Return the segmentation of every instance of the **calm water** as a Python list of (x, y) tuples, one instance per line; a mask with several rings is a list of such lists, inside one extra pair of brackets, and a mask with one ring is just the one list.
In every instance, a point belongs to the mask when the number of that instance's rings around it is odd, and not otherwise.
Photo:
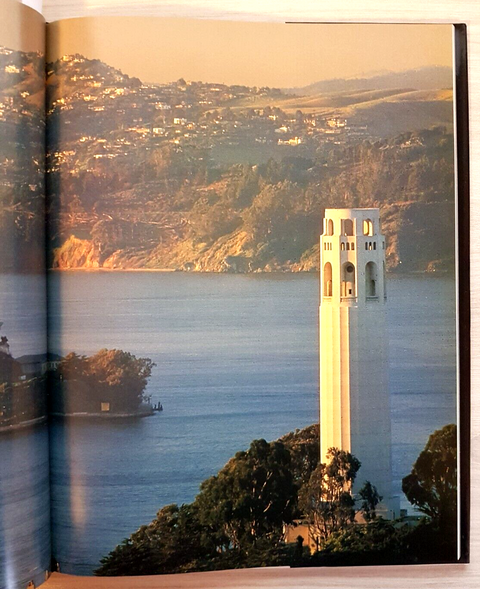
[[(164, 413), (128, 424), (82, 423), (67, 426), (56, 423), (51, 431), (52, 453), (54, 550), (64, 572), (91, 573), (101, 557), (142, 524), (148, 523), (162, 505), (192, 501), (201, 481), (218, 470), (238, 450), (247, 447), (253, 438), (274, 439), (293, 429), (308, 425), (318, 420), (317, 312), (318, 287), (315, 275), (254, 275), (248, 276), (145, 273), (65, 273), (52, 275), (52, 299), (62, 300), (50, 323), (52, 351), (91, 354), (103, 347), (115, 347), (152, 358), (157, 363), (147, 392), (164, 404)], [(455, 420), (454, 281), (440, 277), (389, 277), (390, 362), (394, 448), (394, 468), (397, 487), (433, 430)]]
[[(31, 579), (38, 584), (44, 579), (44, 574), (50, 564), (50, 525), (48, 428), (45, 424), (37, 427), (10, 433), (0, 433), (0, 588), (25, 587)], [(17, 276), (2, 275), (0, 279), (0, 320), (4, 323), (1, 334), (9, 337), (12, 355), (18, 357), (24, 354), (37, 354), (46, 352), (45, 280), (39, 276)]]
[[(319, 294), (316, 275), (252, 275), (248, 276), (137, 273), (53, 274), (52, 298), (61, 296), (63, 323), (58, 312), (51, 317), (51, 346), (59, 354), (74, 350), (88, 355), (103, 347), (117, 347), (152, 358), (157, 364), (147, 391), (164, 404), (164, 413), (130, 424), (79, 424), (67, 427), (57, 424), (52, 433), (54, 547), (64, 571), (89, 573), (100, 558), (140, 525), (149, 522), (163, 504), (192, 501), (201, 481), (218, 470), (238, 450), (247, 447), (252, 438), (274, 439), (293, 429), (308, 425), (318, 420), (317, 307)], [(451, 280), (435, 277), (389, 278), (389, 317), (395, 477), (398, 486), (432, 431), (455, 419), (454, 310), (454, 285)]]
[(12, 589), (18, 587), (26, 587), (29, 581), (34, 580), (37, 584), (45, 580), (45, 572), (50, 566), (50, 519), (49, 494), (48, 431), (46, 424), (33, 429), (23, 430), (13, 434), (0, 434), (0, 588)]

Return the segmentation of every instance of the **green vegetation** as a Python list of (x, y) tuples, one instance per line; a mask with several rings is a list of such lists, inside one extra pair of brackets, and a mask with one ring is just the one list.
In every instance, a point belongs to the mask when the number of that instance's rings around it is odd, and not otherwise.
[[(68, 211), (68, 217), (58, 219), (62, 232), (85, 238), (84, 245), (76, 250), (81, 257), (82, 248), (95, 248), (95, 264), (106, 267), (140, 267), (226, 271), (313, 270), (318, 267), (318, 242), (325, 207), (380, 207), (383, 229), (387, 237), (387, 264), (391, 270), (418, 271), (453, 268), (453, 204), (453, 139), (443, 128), (374, 142), (364, 141), (351, 146), (331, 146), (309, 156), (294, 156), (259, 164), (214, 165), (204, 152), (187, 148), (180, 151), (171, 145), (153, 149), (147, 154), (139, 154), (137, 169), (135, 155), (129, 163), (108, 163), (108, 169), (97, 163), (98, 172), (80, 171), (73, 179), (62, 181), (62, 204)], [(58, 267), (77, 267), (82, 265), (68, 249), (68, 242), (58, 242), (53, 264)], [(83, 220), (81, 225), (67, 227), (74, 219)], [(235, 264), (229, 263), (229, 256), (234, 256)]]
[(71, 353), (62, 360), (51, 378), (51, 401), (53, 413), (60, 414), (85, 413), (99, 413), (102, 409), (102, 404), (109, 404), (108, 412), (115, 413), (135, 413), (144, 399), (144, 392), (154, 364), (149, 358), (138, 358), (131, 354), (120, 350), (112, 350), (102, 349), (94, 355), (89, 357)]
[[(449, 425), (433, 434), (413, 467), (412, 473), (404, 478), (404, 488), (408, 499), (421, 508), (426, 517), (413, 523), (408, 520), (386, 521), (376, 515), (375, 510), (381, 499), (373, 484), (367, 482), (358, 494), (365, 523), (354, 523), (355, 499), (349, 491), (361, 466), (352, 454), (331, 448), (328, 465), (318, 463), (318, 425), (290, 433), (276, 441), (255, 440), (247, 451), (237, 453), (217, 474), (203, 482), (193, 503), (180, 506), (170, 505), (162, 508), (151, 523), (142, 527), (103, 558), (96, 574), (100, 576), (158, 574), (263, 566), (319, 566), (438, 562), (453, 562), (456, 558), (455, 510), (456, 500), (455, 425)], [(296, 543), (284, 544), (284, 527), (298, 521), (306, 522), (316, 538), (318, 549), (311, 553), (300, 536)]]
[(365, 521), (370, 522), (376, 519), (376, 509), (377, 505), (381, 502), (382, 498), (378, 493), (376, 488), (367, 480), (364, 485), (360, 490), (358, 494), (359, 497), (362, 501), (361, 508)]
[(299, 97), (272, 88), (256, 88), (180, 80), (160, 86), (147, 86), (98, 61), (69, 55), (48, 67), (48, 187), (51, 216), (51, 264), (56, 268), (154, 268), (220, 272), (307, 271), (318, 268), (318, 241), (325, 207), (380, 207), (387, 244), (387, 268), (405, 271), (444, 271), (453, 269), (454, 233), (454, 170), (451, 91), (409, 91), (412, 87)]
[[(258, 165), (236, 165), (209, 171), (204, 160), (194, 160), (186, 149), (178, 154), (172, 147), (152, 152), (148, 158), (156, 158), (156, 170), (165, 168), (160, 179), (142, 179), (119, 198), (111, 194), (92, 201), (89, 195), (105, 192), (104, 182), (111, 187), (124, 174), (123, 184), (129, 182), (128, 167), (117, 173), (114, 165), (100, 178), (82, 172), (73, 187), (75, 215), (84, 219), (105, 210), (112, 218), (93, 222), (84, 242), (83, 248), (94, 248), (96, 265), (108, 267), (150, 267), (223, 271), (290, 270), (312, 270), (318, 267), (318, 239), (325, 207), (355, 207), (380, 206), (384, 231), (388, 239), (387, 260), (389, 269), (418, 270), (451, 268), (453, 263), (453, 226), (449, 221), (453, 213), (452, 137), (438, 129), (434, 132), (404, 135), (393, 140), (332, 149), (313, 158), (293, 157)], [(85, 261), (77, 262), (65, 243), (54, 254), (57, 267), (81, 266)], [(63, 184), (62, 200), (70, 201), (68, 184)], [(83, 235), (89, 226), (82, 223), (82, 234), (72, 227), (73, 234)], [(402, 145), (416, 142), (422, 145), (403, 150)], [(170, 195), (163, 192), (168, 177)], [(229, 263), (228, 256), (235, 256), (236, 266)]]
[(224, 551), (230, 548), (247, 552), (263, 540), (274, 542), (281, 535), (283, 523), (292, 521), (295, 507), (292, 500), (295, 490), (292, 473), (290, 467), (291, 459), (290, 454), (283, 444), (276, 442), (269, 444), (264, 440), (254, 440), (248, 451), (237, 453), (217, 475), (203, 482), (195, 502), (198, 511), (200, 524), (211, 531), (211, 536), (219, 548)]
[(455, 525), (457, 514), (457, 437), (456, 425), (447, 426), (431, 435), (424, 449), (419, 456), (414, 465), (411, 473), (403, 479), (402, 489), (408, 500), (427, 516), (441, 529), (448, 529)]
[[(451, 90), (444, 90), (448, 72), (430, 72), (426, 87), (423, 72), (400, 74), (401, 86), (373, 78), (349, 89), (350, 80), (334, 80), (335, 88), (303, 89), (303, 96), (293, 96), (280, 90), (179, 80), (162, 86), (145, 85), (97, 60), (72, 55), (47, 66), (48, 140), (47, 206), (49, 217), (50, 264), (57, 268), (153, 268), (224, 272), (307, 271), (318, 268), (318, 239), (324, 207), (355, 206), (380, 206), (388, 245), (387, 268), (402, 271), (443, 271), (453, 269), (454, 182)], [(5, 271), (43, 271), (44, 231), (44, 63), (42, 55), (0, 49), (0, 117), (2, 174), (0, 224), (4, 241), (13, 245), (4, 250), (0, 266)], [(328, 126), (338, 118), (349, 120), (342, 128)]]
[(0, 172), (2, 179), (0, 183), (0, 231), (2, 247), (2, 255), (0, 259), (0, 271), (5, 272), (45, 272), (44, 247), (45, 220), (44, 215), (44, 168), (45, 142), (44, 79), (45, 63), (42, 55), (31, 52), (14, 51), (0, 46)]
[(333, 534), (341, 530), (345, 530), (355, 519), (355, 501), (351, 493), (351, 489), (361, 465), (359, 461), (348, 452), (341, 451), (332, 447), (327, 455), (329, 462), (325, 464), (320, 463), (312, 473), (308, 482), (299, 489), (298, 504), (300, 512), (305, 520), (309, 523), (309, 527), (314, 537), (318, 539), (320, 544), (324, 542)]

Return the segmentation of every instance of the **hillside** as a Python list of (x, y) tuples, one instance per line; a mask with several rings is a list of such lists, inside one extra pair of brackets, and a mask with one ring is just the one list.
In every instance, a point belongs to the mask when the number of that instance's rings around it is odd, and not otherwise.
[(452, 269), (454, 229), (447, 220), (453, 218), (453, 138), (450, 131), (452, 111), (450, 90), (381, 89), (319, 96), (289, 96), (280, 90), (180, 80), (164, 85), (146, 85), (98, 61), (76, 56), (68, 56), (48, 66), (49, 172), (52, 266), (56, 268), (150, 268), (222, 272), (314, 270), (317, 266), (318, 240), (324, 207), (343, 206), (380, 206), (387, 240), (389, 269), (416, 271)]
[(370, 90), (380, 90), (396, 88), (401, 86), (414, 88), (419, 90), (432, 89), (451, 88), (453, 76), (452, 68), (443, 66), (428, 66), (408, 70), (401, 72), (384, 72), (374, 75), (366, 76), (362, 78), (351, 78), (343, 79), (339, 78), (320, 81), (301, 88), (294, 88), (286, 89), (286, 92), (301, 95), (308, 95), (326, 92), (336, 92), (345, 91), (350, 92)]
[(2, 255), (0, 259), (0, 270), (6, 272), (25, 271), (44, 272), (44, 169), (43, 165), (44, 147), (44, 61), (42, 56), (36, 53), (27, 53), (0, 47), (0, 200), (2, 205), (0, 209), (0, 229), (2, 237)]
[[(288, 114), (293, 115), (300, 109), (304, 115), (322, 116), (328, 119), (345, 119), (355, 135), (362, 131), (366, 137), (385, 138), (402, 133), (438, 125), (445, 126), (449, 131), (453, 131), (453, 93), (452, 89), (432, 90), (413, 90), (409, 88), (397, 88), (395, 89), (328, 93), (298, 96), (283, 96), (276, 99), (275, 106)], [(255, 108), (267, 108), (271, 106), (271, 98), (263, 97), (255, 100)], [(249, 105), (245, 99), (230, 103), (230, 107), (235, 113)]]

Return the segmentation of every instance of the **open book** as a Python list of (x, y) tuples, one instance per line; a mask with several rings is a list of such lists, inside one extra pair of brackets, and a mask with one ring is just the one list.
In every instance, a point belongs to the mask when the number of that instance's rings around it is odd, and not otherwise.
[(468, 145), (466, 133), (465, 29), (454, 25), (269, 24), (172, 19), (90, 18), (46, 24), (37, 13), (10, 0), (2, 4), (0, 24), (0, 150), (1, 238), (0, 323), (0, 588), (39, 586), (53, 570), (77, 575), (132, 576), (256, 567), (311, 567), (468, 561), (469, 357), (468, 256)]

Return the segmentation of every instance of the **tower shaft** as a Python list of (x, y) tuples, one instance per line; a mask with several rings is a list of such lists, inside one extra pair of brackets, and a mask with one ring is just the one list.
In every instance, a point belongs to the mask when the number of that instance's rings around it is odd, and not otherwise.
[(329, 448), (334, 447), (350, 452), (362, 463), (353, 491), (358, 490), (367, 480), (376, 486), (384, 500), (380, 512), (385, 516), (399, 515), (397, 501), (392, 496), (391, 433), (390, 400), (388, 386), (388, 348), (386, 329), (385, 240), (380, 232), (378, 209), (327, 209), (325, 213), (324, 230), (321, 240), (320, 348), (320, 441), (322, 462), (326, 462)]

